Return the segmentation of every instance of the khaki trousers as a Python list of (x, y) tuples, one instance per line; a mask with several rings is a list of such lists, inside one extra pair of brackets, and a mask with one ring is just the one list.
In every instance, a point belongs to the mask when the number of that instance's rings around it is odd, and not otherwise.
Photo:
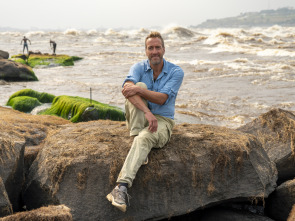
[[(130, 136), (135, 136), (132, 145), (126, 158), (116, 183), (127, 183), (130, 188), (134, 180), (137, 172), (147, 157), (152, 148), (162, 148), (170, 139), (172, 131), (174, 124), (174, 120), (159, 115), (155, 115), (158, 121), (158, 128), (156, 132), (152, 133), (148, 130), (148, 122), (145, 117), (144, 112), (138, 109), (131, 103), (126, 99), (125, 104), (126, 120), (128, 129), (130, 130)], [(136, 85), (142, 87), (147, 88), (145, 84), (139, 81)], [(143, 101), (147, 104), (146, 100)]]

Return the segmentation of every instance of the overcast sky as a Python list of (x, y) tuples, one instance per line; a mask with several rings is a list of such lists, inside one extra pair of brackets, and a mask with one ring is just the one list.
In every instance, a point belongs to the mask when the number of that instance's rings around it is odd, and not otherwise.
[(213, 19), (236, 16), (245, 12), (255, 12), (270, 9), (276, 9), (284, 7), (293, 7), (295, 10), (295, 0), (144, 0), (48, 0), (1, 0), (0, 27), (6, 27), (26, 29), (38, 28), (41, 29), (66, 29), (70, 28), (81, 29), (114, 28), (127, 28), (131, 27), (140, 28), (146, 28), (158, 26), (163, 27), (172, 25), (176, 25), (186, 27), (192, 25), (197, 25), (209, 19)]

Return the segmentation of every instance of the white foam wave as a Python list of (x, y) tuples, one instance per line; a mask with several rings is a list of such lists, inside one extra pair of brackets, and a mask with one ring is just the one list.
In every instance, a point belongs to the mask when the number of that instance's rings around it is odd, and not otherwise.
[(40, 36), (41, 37), (47, 34), (48, 33), (46, 33), (43, 31), (31, 31), (33, 32), (28, 32), (24, 35), (28, 37), (35, 36)]
[(250, 61), (246, 58), (238, 58), (234, 60), (234, 62), (241, 63), (247, 63)]
[(287, 76), (285, 73), (277, 73), (277, 74), (270, 77), (271, 80), (278, 81), (293, 82), (295, 82), (295, 78), (292, 78), (292, 75), (290, 79), (290, 77), (289, 73)]
[(285, 56), (290, 57), (295, 57), (295, 52), (291, 51), (284, 50), (278, 49), (265, 49), (256, 53), (258, 54), (256, 55), (261, 56), (279, 56), (281, 57)]
[(278, 25), (273, 25), (275, 26), (272, 26), (268, 28), (267, 29), (268, 33), (269, 32), (279, 31), (283, 29), (283, 27)]
[(226, 40), (225, 40), (221, 43), (220, 43), (214, 48), (209, 52), (212, 53), (229, 52), (234, 53), (251, 53), (251, 47), (248, 45), (238, 43), (237, 41), (229, 42)]
[(96, 31), (98, 30), (92, 29), (87, 31), (87, 35), (95, 35), (99, 32)]
[(213, 65), (220, 64), (220, 61), (216, 61), (202, 60), (194, 59), (196, 60), (189, 61), (188, 63), (192, 65)]
[(243, 116), (234, 116), (230, 119), (234, 122), (240, 124), (244, 124), (245, 122), (245, 117)]
[(266, 109), (270, 107), (267, 105), (256, 102), (253, 103), (250, 103), (250, 106), (254, 107), (256, 109), (261, 109), (259, 110), (263, 109)]
[(95, 39), (94, 42), (107, 43), (111, 42), (112, 41), (108, 39), (103, 37), (99, 37)]
[(139, 34), (139, 36), (143, 35), (147, 35), (150, 31), (149, 30), (144, 28), (139, 28), (141, 29), (131, 30), (127, 32), (127, 33), (132, 36), (138, 36)]
[(116, 36), (120, 35), (120, 33), (110, 28), (111, 29), (109, 29), (105, 31), (105, 35), (110, 36), (111, 35), (115, 35)]
[(0, 35), (6, 36), (10, 36), (15, 37), (21, 36), (24, 34), (20, 32), (0, 32)]
[(178, 37), (194, 37), (196, 33), (194, 31), (190, 30), (190, 29), (175, 25), (171, 25), (166, 27), (162, 30), (163, 35), (164, 34), (170, 36), (176, 35)]
[(75, 29), (66, 29), (68, 30), (64, 31), (64, 35), (73, 35), (74, 36), (79, 35), (80, 31), (79, 31)]

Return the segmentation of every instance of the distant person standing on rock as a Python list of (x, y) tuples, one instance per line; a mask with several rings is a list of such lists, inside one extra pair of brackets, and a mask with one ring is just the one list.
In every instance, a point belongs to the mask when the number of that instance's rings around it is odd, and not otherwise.
[[(56, 44), (57, 45), (55, 41), (50, 40), (50, 47), (52, 48), (53, 52), (53, 55), (55, 55), (56, 48)], [(52, 45), (53, 46), (51, 46), (51, 45)]]
[(22, 44), (23, 41), (23, 55), (26, 47), (27, 51), (27, 54), (29, 52), (28, 49), (28, 45), (27, 41), (29, 41), (31, 45), (31, 41), (27, 38), (26, 37), (25, 35), (20, 44)]

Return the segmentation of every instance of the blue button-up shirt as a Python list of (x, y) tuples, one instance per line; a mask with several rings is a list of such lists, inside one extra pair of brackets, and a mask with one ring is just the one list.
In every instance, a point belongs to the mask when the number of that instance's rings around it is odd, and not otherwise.
[(148, 106), (152, 113), (160, 115), (169, 118), (174, 119), (175, 107), (175, 101), (180, 87), (183, 80), (184, 74), (183, 70), (178, 66), (169, 62), (164, 59), (164, 65), (162, 71), (154, 82), (153, 75), (153, 71), (150, 65), (148, 60), (145, 60), (136, 64), (131, 67), (128, 75), (125, 80), (123, 84), (124, 85), (126, 81), (131, 81), (135, 84), (138, 82), (142, 82), (146, 84), (148, 89), (149, 90), (157, 92), (164, 93), (168, 95), (168, 99), (166, 101), (163, 105), (156, 104), (148, 101)]

